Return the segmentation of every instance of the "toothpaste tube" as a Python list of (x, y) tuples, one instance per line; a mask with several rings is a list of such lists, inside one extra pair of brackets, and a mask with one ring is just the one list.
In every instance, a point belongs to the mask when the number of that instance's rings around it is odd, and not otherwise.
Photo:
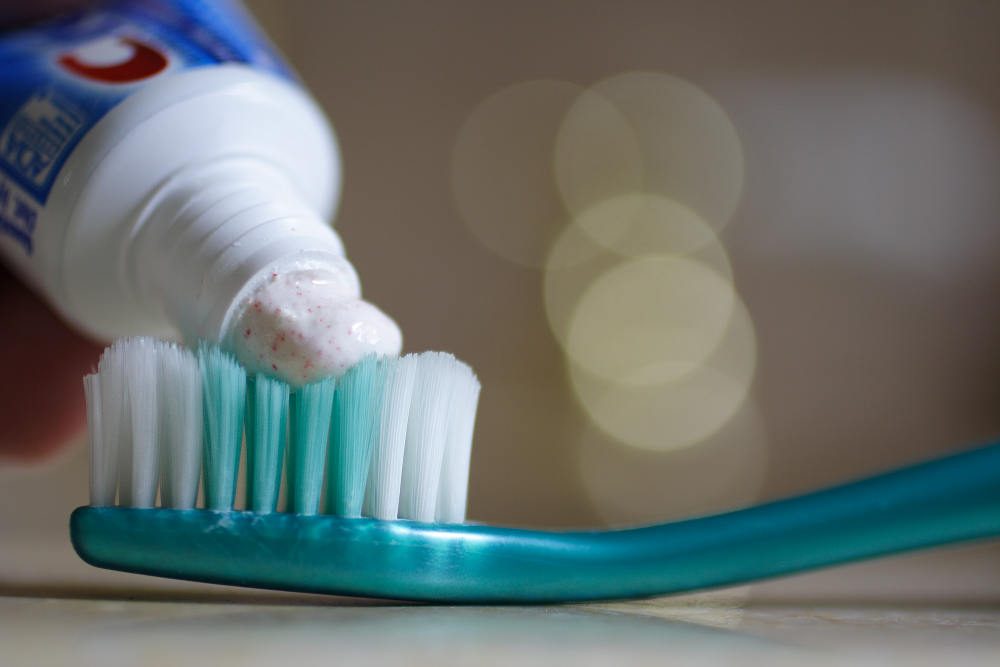
[(102, 341), (130, 334), (225, 342), (250, 369), (275, 374), (297, 384), (342, 371), (366, 354), (398, 354), (401, 344), (400, 330), (388, 316), (360, 298), (359, 280), (329, 222), (339, 199), (341, 168), (335, 137), (323, 114), (239, 4), (227, 1), (133, 0), (110, 3), (0, 36), (0, 256), (74, 327)]

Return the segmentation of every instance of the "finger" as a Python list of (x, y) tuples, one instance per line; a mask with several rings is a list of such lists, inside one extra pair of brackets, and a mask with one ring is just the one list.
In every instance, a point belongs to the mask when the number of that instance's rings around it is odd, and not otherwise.
[(36, 460), (50, 455), (70, 443), (81, 431), (85, 423), (85, 410), (81, 379), (96, 363), (102, 347), (72, 331), (39, 299), (5, 270), (0, 268), (0, 369), (4, 370), (0, 385), (0, 457), (24, 460)]

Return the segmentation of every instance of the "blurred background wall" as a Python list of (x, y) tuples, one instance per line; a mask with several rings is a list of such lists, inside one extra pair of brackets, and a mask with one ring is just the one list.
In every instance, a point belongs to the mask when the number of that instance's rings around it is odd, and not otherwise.
[[(982, 2), (492, 2), (267, 3), (250, 4), (335, 121), (347, 169), (338, 226), (363, 278), (366, 294), (399, 319), (409, 349), (450, 349), (476, 367), (484, 384), (471, 481), (470, 514), (481, 521), (561, 526), (669, 518), (806, 489), (962, 446), (1000, 434), (1000, 114), (1000, 6)], [(553, 234), (525, 231), (545, 224), (544, 212), (565, 223), (539, 183), (551, 137), (573, 96), (552, 80), (584, 87), (636, 69), (673, 75), (693, 84), (724, 109), (742, 145), (742, 191), (735, 212), (720, 234), (731, 261), (733, 281), (756, 329), (757, 364), (746, 407), (713, 438), (665, 453), (628, 446), (600, 432), (574, 397), (565, 357), (547, 322), (543, 295), (544, 271), (507, 258), (534, 259)], [(512, 177), (526, 201), (510, 201), (517, 189), (453, 171), (478, 168), (483, 177)], [(470, 118), (480, 132), (462, 158), (455, 147)], [(685, 134), (692, 129), (663, 118), (661, 132)], [(493, 217), (476, 207), (475, 196), (502, 211)], [(515, 166), (490, 170), (489, 158)], [(462, 211), (455, 196), (474, 198)], [(680, 148), (696, 161), (697, 145)]]
[[(253, 2), (248, 4), (333, 119), (345, 161), (344, 197), (336, 222), (368, 296), (399, 320), (408, 350), (448, 349), (474, 366), (484, 383), (471, 474), (470, 517), (483, 522), (540, 526), (614, 525), (674, 518), (792, 493), (967, 446), (1000, 434), (1000, 44), (1000, 4), (977, 1), (790, 2), (588, 2)], [(987, 544), (904, 558), (754, 587), (756, 596), (853, 595), (993, 599), (1000, 595), (1000, 550)], [(3, 471), (6, 494), (62, 484), (73, 502), (52, 503), (45, 520), (56, 521), (85, 497), (84, 456), (79, 448), (53, 470)], [(556, 248), (571, 259), (552, 264)]]

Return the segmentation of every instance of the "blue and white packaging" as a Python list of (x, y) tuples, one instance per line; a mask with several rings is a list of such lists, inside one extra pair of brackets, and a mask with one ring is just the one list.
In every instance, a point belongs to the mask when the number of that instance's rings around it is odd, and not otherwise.
[(0, 256), (76, 327), (98, 339), (139, 334), (220, 339), (237, 300), (263, 274), (289, 264), (343, 263), (341, 242), (328, 224), (339, 196), (340, 164), (334, 135), (323, 115), (241, 6), (231, 1), (127, 0), (0, 34)]

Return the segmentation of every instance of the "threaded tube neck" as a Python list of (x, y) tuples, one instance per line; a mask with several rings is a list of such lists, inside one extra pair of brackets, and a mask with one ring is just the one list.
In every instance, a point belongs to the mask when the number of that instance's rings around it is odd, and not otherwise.
[(185, 339), (223, 340), (229, 323), (245, 294), (269, 274), (302, 268), (335, 266), (353, 285), (353, 290), (360, 291), (356, 274), (343, 256), (343, 247), (337, 234), (302, 201), (292, 184), (277, 170), (255, 159), (232, 158), (175, 174), (148, 202), (127, 256), (136, 300), (170, 322)]

